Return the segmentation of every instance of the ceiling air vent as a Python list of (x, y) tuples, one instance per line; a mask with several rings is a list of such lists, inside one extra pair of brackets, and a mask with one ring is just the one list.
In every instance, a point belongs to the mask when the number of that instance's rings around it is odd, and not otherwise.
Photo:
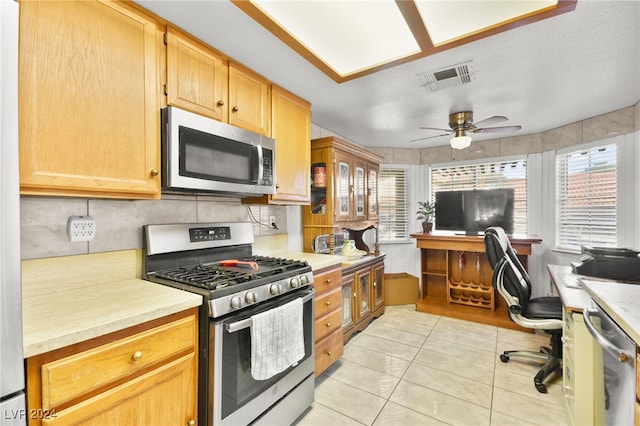
[(424, 87), (431, 92), (454, 86), (456, 86), (471, 83), (472, 62), (471, 61), (441, 69), (429, 72), (422, 73), (417, 75), (420, 85)]

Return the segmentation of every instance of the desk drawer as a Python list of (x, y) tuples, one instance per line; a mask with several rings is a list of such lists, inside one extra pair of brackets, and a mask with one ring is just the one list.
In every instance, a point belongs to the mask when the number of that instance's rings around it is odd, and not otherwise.
[(569, 412), (573, 417), (575, 406), (575, 381), (574, 368), (572, 362), (566, 360), (563, 364), (563, 395), (565, 402), (565, 406), (567, 406)]
[(315, 341), (318, 342), (328, 335), (342, 327), (342, 309), (338, 309), (316, 320), (315, 325)]
[(197, 339), (197, 322), (195, 316), (190, 316), (111, 343), (42, 365), (41, 371), (42, 379), (42, 409), (49, 409), (83, 395), (141, 372), (156, 364), (195, 350)]

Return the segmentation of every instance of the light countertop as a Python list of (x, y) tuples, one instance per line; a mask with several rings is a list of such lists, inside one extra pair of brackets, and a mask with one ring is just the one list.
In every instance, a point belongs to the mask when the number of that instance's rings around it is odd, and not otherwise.
[(626, 333), (626, 334), (640, 346), (640, 284), (627, 284), (614, 282), (592, 281), (588, 279), (583, 280), (583, 285), (585, 289), (591, 296), (612, 318)]
[(202, 296), (153, 283), (140, 279), (141, 264), (140, 253), (135, 250), (121, 251), (54, 258), (27, 260), (22, 262), (23, 322), (24, 358), (33, 356), (116, 331), (201, 305)]
[(592, 299), (598, 303), (626, 333), (633, 340), (640, 345), (640, 284), (630, 284), (573, 274), (570, 266), (550, 265), (548, 267), (553, 282), (558, 292), (564, 306), (574, 311), (581, 312), (590, 305)]

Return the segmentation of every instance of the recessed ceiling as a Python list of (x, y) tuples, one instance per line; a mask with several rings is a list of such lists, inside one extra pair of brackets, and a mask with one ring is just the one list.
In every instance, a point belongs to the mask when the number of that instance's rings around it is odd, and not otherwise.
[(231, 0), (234, 4), (337, 82), (345, 82), (396, 65), (417, 59), (507, 30), (574, 10), (577, 0), (557, 0), (445, 1), (439, 0), (313, 1), (235, 0)]
[[(334, 134), (371, 148), (424, 148), (449, 146), (450, 135), (413, 142), (409, 141), (439, 134), (420, 127), (448, 128), (448, 114), (460, 111), (473, 111), (476, 123), (496, 115), (509, 117), (503, 125), (521, 125), (522, 129), (516, 133), (475, 134), (469, 150), (480, 149), (482, 140), (515, 137), (519, 143), (536, 143), (538, 134), (636, 104), (640, 99), (640, 2), (636, 0), (582, 0), (574, 3), (575, 11), (528, 23), (514, 23), (508, 30), (441, 50), (432, 54), (340, 83), (336, 82), (309, 60), (229, 1), (175, 0), (135, 0), (139, 4), (282, 87), (310, 102), (312, 106), (312, 120), (315, 137)], [(455, 85), (440, 81), (438, 91), (427, 90), (422, 75), (456, 67), (467, 64), (471, 83)], [(624, 129), (632, 119), (633, 109), (625, 112)], [(366, 5), (378, 0), (365, 0)]]

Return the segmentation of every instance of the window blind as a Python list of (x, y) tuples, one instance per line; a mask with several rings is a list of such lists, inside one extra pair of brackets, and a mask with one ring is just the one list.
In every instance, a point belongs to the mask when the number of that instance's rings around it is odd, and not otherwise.
[(527, 234), (527, 196), (526, 163), (525, 159), (509, 161), (485, 163), (460, 166), (436, 167), (431, 169), (431, 200), (435, 200), (435, 192), (442, 191), (507, 188), (514, 188), (514, 233)]
[(560, 249), (579, 250), (582, 245), (616, 247), (617, 239), (616, 223), (617, 219), (617, 146), (614, 144), (556, 155), (556, 174), (557, 244)]
[(409, 213), (408, 190), (408, 169), (395, 167), (396, 168), (381, 167), (380, 171), (379, 192), (379, 225), (378, 236), (381, 241), (407, 240), (409, 237)]

